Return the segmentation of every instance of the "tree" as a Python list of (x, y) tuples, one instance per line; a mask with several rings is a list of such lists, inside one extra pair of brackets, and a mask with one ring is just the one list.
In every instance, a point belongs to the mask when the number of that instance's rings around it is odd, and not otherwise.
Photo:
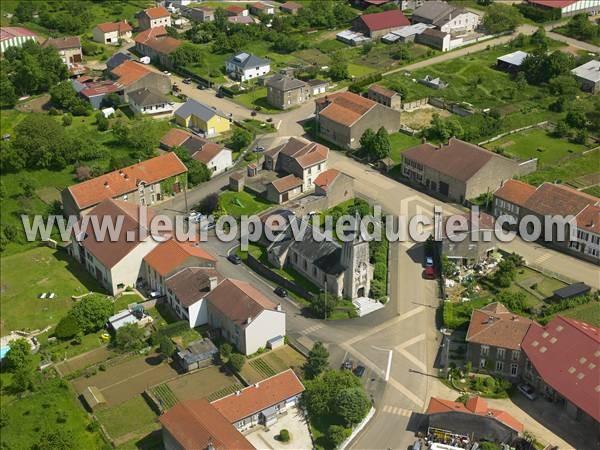
[(184, 67), (190, 64), (200, 61), (203, 55), (201, 48), (195, 44), (189, 43), (184, 43), (175, 50), (170, 56), (172, 64), (176, 67)]
[(519, 11), (511, 5), (497, 4), (491, 4), (486, 10), (483, 23), (488, 32), (495, 34), (514, 30), (523, 20), (523, 18)]
[(69, 81), (64, 81), (51, 88), (50, 91), (51, 99), (52, 103), (58, 107), (75, 115), (88, 115), (92, 109), (91, 104), (78, 96), (72, 85)]
[(166, 358), (168, 358), (175, 352), (176, 348), (174, 344), (171, 339), (167, 336), (161, 334), (159, 346), (159, 350), (162, 355)]
[(18, 22), (16, 23), (21, 23), (33, 21), (35, 9), (34, 2), (31, 0), (25, 0), (18, 2), (14, 12), (14, 19)]
[(11, 108), (15, 105), (17, 100), (17, 95), (14, 86), (9, 78), (3, 70), (0, 74), (0, 107), (5, 108)]
[(363, 388), (353, 388), (339, 391), (334, 400), (335, 410), (347, 426), (352, 426), (360, 422), (364, 418), (371, 407), (371, 403), (366, 394)]
[(108, 130), (109, 126), (109, 121), (100, 110), (99, 112), (97, 112), (95, 117), (96, 119), (97, 130), (102, 132)]
[(187, 151), (187, 150), (181, 147), (174, 147), (172, 150), (181, 160), (186, 166), (188, 170), (187, 176), (190, 186), (194, 186), (211, 179), (212, 174), (205, 164), (198, 161), (192, 158)]
[(35, 383), (35, 370), (32, 363), (28, 365), (20, 368), (13, 371), (12, 377), (12, 381), (11, 386), (14, 391), (19, 392), (24, 392), (29, 390), (33, 390)]
[(57, 338), (62, 339), (70, 339), (74, 337), (82, 331), (76, 319), (72, 315), (68, 314), (62, 318), (57, 325), (54, 333)]
[(527, 311), (527, 304), (526, 297), (524, 292), (518, 292), (500, 291), (496, 296), (495, 300), (503, 304), (510, 310), (516, 313), (523, 313)]
[(15, 132), (16, 136), (13, 145), (14, 149), (22, 153), (25, 159), (26, 167), (31, 168), (50, 168), (61, 169), (66, 166), (68, 155), (66, 154), (67, 140), (64, 129), (57, 121), (45, 114), (31, 113), (15, 127)]
[(209, 215), (213, 213), (219, 206), (219, 195), (214, 192), (209, 194), (200, 202), (199, 207), (199, 212), (205, 215)]
[(320, 375), (329, 365), (329, 353), (325, 347), (320, 341), (319, 341), (314, 344), (312, 348), (309, 352), (307, 361), (303, 367), (304, 374), (307, 379), (312, 379)]
[(31, 346), (27, 340), (22, 338), (10, 341), (9, 345), (9, 349), (4, 358), (3, 361), (9, 371), (14, 372), (26, 368), (32, 365), (33, 361), (33, 356), (31, 352)]
[(339, 425), (330, 425), (327, 431), (329, 441), (331, 445), (331, 448), (336, 448), (340, 446), (351, 434), (352, 430)]
[(447, 256), (443, 255), (441, 259), (442, 273), (445, 278), (453, 278), (456, 273), (457, 273), (458, 269), (458, 268), (454, 262), (449, 260)]
[(123, 351), (136, 351), (146, 347), (145, 333), (143, 328), (139, 327), (137, 323), (130, 323), (119, 328), (116, 333), (115, 343), (118, 348)]
[(113, 304), (110, 298), (98, 294), (94, 294), (85, 297), (77, 302), (72, 308), (70, 312), (77, 321), (80, 327), (84, 333), (89, 333), (94, 332), (104, 327), (108, 318), (113, 314)]
[(63, 115), (62, 120), (62, 125), (66, 127), (71, 125), (73, 120), (73, 116), (69, 113), (67, 113)]
[(339, 56), (337, 54), (332, 57), (332, 61), (329, 67), (329, 75), (333, 81), (340, 81), (346, 79), (350, 77), (347, 63)]
[(21, 188), (23, 196), (30, 199), (34, 196), (36, 187), (36, 182), (31, 176), (27, 175), (23, 175), (19, 180), (19, 187)]
[(549, 82), (552, 79), (561, 75), (568, 74), (575, 64), (574, 59), (572, 55), (568, 55), (560, 51), (556, 51), (548, 55), (545, 50), (538, 50), (523, 60), (522, 68), (528, 83), (536, 85)]
[(391, 149), (391, 145), (388, 133), (386, 129), (382, 125), (377, 132), (372, 142), (371, 154), (374, 159), (379, 160), (384, 158), (390, 155)]
[(455, 117), (442, 118), (437, 112), (432, 115), (432, 120), (430, 126), (425, 129), (425, 134), (429, 139), (436, 140), (447, 141), (450, 137), (463, 138), (464, 131), (460, 123)]
[(21, 170), (25, 167), (25, 163), (24, 156), (21, 152), (14, 148), (10, 141), (0, 141), (0, 168), (2, 173), (17, 172)]
[(327, 293), (321, 293), (312, 297), (311, 304), (311, 308), (315, 315), (318, 317), (325, 319), (330, 316), (339, 301), (339, 299), (331, 294)]
[(232, 345), (226, 342), (222, 344), (221, 344), (219, 348), (220, 356), (221, 360), (228, 360), (232, 353)]
[(239, 151), (249, 146), (252, 141), (252, 134), (248, 131), (242, 128), (236, 127), (233, 132), (229, 142), (229, 146), (234, 150)]
[(556, 95), (560, 95), (565, 96), (571, 98), (577, 95), (579, 91), (579, 85), (577, 81), (574, 76), (569, 73), (569, 74), (560, 75), (554, 78), (549, 81), (549, 87), (551, 92)]
[(587, 14), (578, 14), (573, 16), (567, 25), (566, 30), (568, 35), (580, 40), (588, 41), (600, 36), (600, 26), (593, 24), (589, 19)]
[(234, 372), (239, 373), (242, 369), (245, 363), (245, 359), (244, 355), (237, 353), (232, 353), (229, 358), (228, 363), (229, 366)]
[(547, 50), (549, 42), (546, 33), (545, 28), (540, 26), (532, 36), (531, 35), (530, 42), (533, 46), (534, 45), (540, 49)]
[(581, 111), (573, 110), (568, 112), (565, 118), (567, 124), (571, 127), (577, 129), (585, 129), (587, 122), (585, 114)]

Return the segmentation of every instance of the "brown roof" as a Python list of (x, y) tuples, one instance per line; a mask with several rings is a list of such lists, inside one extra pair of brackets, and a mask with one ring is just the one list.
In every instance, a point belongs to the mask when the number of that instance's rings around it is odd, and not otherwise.
[(465, 341), (514, 350), (519, 350), (522, 342), (530, 326), (534, 322), (529, 319), (513, 314), (506, 307), (500, 303), (494, 302), (478, 310), (473, 310)]
[(290, 174), (284, 177), (279, 178), (271, 182), (274, 188), (280, 193), (284, 193), (300, 186), (303, 184), (303, 181), (299, 178), (292, 174)]
[(143, 45), (151, 48), (157, 53), (161, 54), (168, 55), (173, 52), (182, 45), (183, 42), (170, 36), (162, 36), (154, 38), (150, 38), (144, 41)]
[(424, 35), (432, 37), (436, 39), (444, 39), (447, 34), (447, 33), (431, 28), (427, 28), (421, 33)]
[(478, 146), (452, 137), (447, 144), (437, 147), (428, 143), (422, 144), (407, 150), (402, 153), (402, 157), (408, 159), (412, 160), (455, 179), (466, 182), (472, 177), (493, 158), (505, 158)]
[(218, 283), (223, 280), (221, 274), (216, 270), (211, 268), (197, 267), (186, 267), (168, 278), (165, 283), (168, 289), (173, 292), (184, 307), (189, 307), (207, 295), (210, 291), (211, 278), (216, 278)]
[(520, 206), (524, 205), (527, 200), (529, 199), (536, 189), (535, 187), (523, 182), (511, 179), (506, 181), (499, 189), (495, 191), (494, 196), (513, 204)]
[(576, 215), (580, 212), (587, 206), (591, 204), (598, 204), (600, 199), (596, 197), (563, 185), (550, 183), (542, 183), (524, 204), (525, 208), (539, 215), (550, 215), (559, 214), (563, 216), (572, 215)]
[(198, 242), (184, 241), (178, 241), (175, 239), (171, 239), (160, 244), (144, 257), (144, 261), (158, 273), (162, 276), (168, 275), (185, 263), (188, 259), (192, 258), (202, 260), (202, 264), (212, 266), (216, 263), (216, 259), (208, 252), (202, 248)]
[(449, 400), (431, 397), (426, 414), (434, 414), (450, 412), (458, 412), (493, 418), (514, 430), (520, 433), (524, 430), (524, 425), (507, 412), (502, 410), (488, 408), (487, 402), (483, 398), (477, 397), (470, 398), (465, 404)]
[(288, 1), (280, 5), (280, 9), (289, 10), (298, 10), (303, 8), (303, 5), (297, 3), (292, 1)]
[(284, 401), (289, 398), (299, 395), (304, 391), (304, 387), (292, 369), (287, 370), (246, 388), (238, 393), (234, 393), (212, 403), (213, 406), (225, 417), (231, 422), (234, 423)]
[(237, 171), (239, 172), (235, 172), (230, 175), (230, 178), (236, 180), (240, 180), (244, 178), (245, 176), (244, 172), (242, 171)]
[(160, 139), (160, 144), (169, 149), (173, 147), (181, 146), (186, 140), (192, 136), (192, 134), (184, 130), (177, 128), (172, 128)]
[(315, 101), (320, 105), (327, 104), (319, 113), (319, 115), (327, 118), (332, 121), (346, 126), (350, 126), (354, 123), (378, 103), (362, 97), (356, 94), (348, 92), (341, 92), (323, 97)]
[(239, 14), (243, 13), (245, 10), (245, 8), (240, 6), (235, 5), (231, 5), (224, 9), (230, 13)]
[(600, 234), (600, 207), (595, 205), (588, 205), (576, 216), (577, 228), (591, 232), (596, 234)]
[(71, 36), (69, 37), (49, 38), (41, 45), (44, 47), (53, 46), (60, 50), (76, 48), (81, 48), (80, 36)]
[(116, 31), (119, 33), (123, 33), (132, 31), (131, 25), (125, 21), (118, 22), (110, 22), (98, 24), (96, 27), (103, 33), (107, 33)]
[(333, 169), (328, 169), (320, 174), (314, 181), (315, 185), (326, 191), (329, 187), (340, 174), (339, 170)]
[(158, 27), (150, 28), (142, 31), (135, 36), (134, 41), (137, 43), (146, 43), (150, 39), (162, 36), (167, 36), (168, 33), (163, 25)]
[(242, 281), (230, 279), (226, 279), (221, 283), (206, 297), (209, 302), (226, 316), (234, 323), (240, 326), (245, 327), (248, 323), (248, 318), (253, 319), (265, 310), (277, 310), (277, 305), (270, 300), (254, 287), (250, 284)]
[(170, 14), (166, 8), (162, 6), (157, 6), (159, 7), (154, 7), (146, 9), (142, 11), (142, 14), (145, 14), (148, 18), (153, 19), (157, 19), (165, 17), (170, 16)]
[(99, 203), (104, 199), (117, 197), (136, 190), (140, 182), (152, 184), (187, 171), (186, 167), (174, 153), (169, 152), (162, 155), (100, 176), (68, 187), (69, 192), (80, 209), (84, 209)]
[[(146, 223), (140, 223), (139, 205), (132, 203), (110, 199), (105, 199), (88, 213), (89, 221), (80, 221), (81, 226), (87, 225), (85, 229), (80, 230), (85, 236), (81, 244), (107, 268), (113, 267), (141, 243), (141, 233), (144, 229), (148, 231), (150, 224), (156, 213), (152, 209), (147, 209)], [(103, 236), (95, 233), (94, 221), (100, 226), (103, 220), (109, 221), (119, 232), (115, 240), (108, 232)], [(122, 219), (120, 230), (117, 226)], [(153, 239), (150, 235), (147, 239)]]
[(117, 83), (122, 86), (126, 87), (138, 81), (150, 73), (156, 73), (155, 71), (144, 65), (136, 61), (129, 60), (124, 62), (113, 69), (111, 73), (117, 77)]
[(371, 91), (383, 96), (390, 98), (394, 97), (396, 95), (400, 95), (395, 91), (376, 84), (373, 84), (369, 89), (369, 91)]
[(205, 164), (209, 164), (224, 148), (224, 146), (213, 142), (195, 135), (191, 135), (183, 144), (190, 154), (192, 158)]
[(187, 400), (179, 403), (158, 418), (161, 424), (178, 443), (186, 450), (196, 450), (208, 448), (211, 444), (217, 450), (239, 450), (254, 449), (251, 443), (213, 406), (205, 400)]
[[(449, 216), (444, 216), (442, 220), (442, 233), (443, 237), (447, 237), (469, 232), (475, 232), (485, 230), (494, 230), (495, 226), (494, 218), (490, 215), (484, 212), (479, 212), (478, 217), (472, 217), (471, 213), (457, 214)], [(454, 229), (452, 235), (448, 235), (446, 225), (448, 222), (452, 222)], [(461, 228), (458, 220), (455, 220), (459, 217), (463, 217), (466, 221), (466, 228)], [(471, 219), (477, 219), (474, 221)]]
[(410, 25), (410, 22), (399, 8), (377, 13), (366, 14), (359, 16), (358, 20), (364, 23), (364, 24), (371, 32), (375, 31), (401, 27)]

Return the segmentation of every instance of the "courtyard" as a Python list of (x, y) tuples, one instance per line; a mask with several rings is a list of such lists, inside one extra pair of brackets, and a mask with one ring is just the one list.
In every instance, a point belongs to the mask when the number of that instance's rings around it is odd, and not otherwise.
[[(309, 428), (304, 415), (298, 407), (294, 406), (281, 415), (279, 415), (276, 423), (268, 428), (261, 426), (253, 428), (245, 437), (249, 440), (252, 445), (258, 449), (310, 449), (314, 447), (310, 435)], [(289, 442), (283, 442), (279, 440), (279, 433), (284, 429), (289, 432), (290, 438)]]

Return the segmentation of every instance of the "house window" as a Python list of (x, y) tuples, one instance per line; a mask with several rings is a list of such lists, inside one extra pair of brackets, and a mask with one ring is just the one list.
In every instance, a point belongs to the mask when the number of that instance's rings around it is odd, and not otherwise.
[(496, 371), (498, 372), (502, 372), (503, 370), (504, 363), (501, 361), (497, 361), (496, 364)]
[(510, 372), (512, 376), (517, 376), (518, 372), (518, 365), (513, 363), (512, 365), (511, 363), (511, 368)]
[(487, 356), (489, 353), (489, 346), (486, 345), (482, 345), (481, 348), (480, 353), (481, 351), (481, 356)]
[(496, 353), (497, 359), (504, 359), (505, 355), (505, 349), (501, 348), (498, 348)]
[(486, 361), (483, 357), (481, 360), (480, 358), (479, 367), (481, 368), (485, 368), (486, 364)]
[(513, 351), (512, 352), (512, 356), (511, 354), (512, 361), (518, 361), (520, 357), (520, 352), (519, 350), (515, 350)]

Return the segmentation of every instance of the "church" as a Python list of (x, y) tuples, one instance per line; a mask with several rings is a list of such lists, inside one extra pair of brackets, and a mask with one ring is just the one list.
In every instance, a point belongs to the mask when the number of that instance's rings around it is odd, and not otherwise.
[(277, 268), (290, 267), (300, 273), (322, 290), (337, 296), (351, 300), (369, 296), (373, 270), (369, 260), (369, 244), (358, 232), (352, 241), (339, 243), (325, 235), (317, 229), (309, 225), (306, 229), (302, 240), (294, 240), (290, 224), (277, 240), (267, 247), (268, 261)]

